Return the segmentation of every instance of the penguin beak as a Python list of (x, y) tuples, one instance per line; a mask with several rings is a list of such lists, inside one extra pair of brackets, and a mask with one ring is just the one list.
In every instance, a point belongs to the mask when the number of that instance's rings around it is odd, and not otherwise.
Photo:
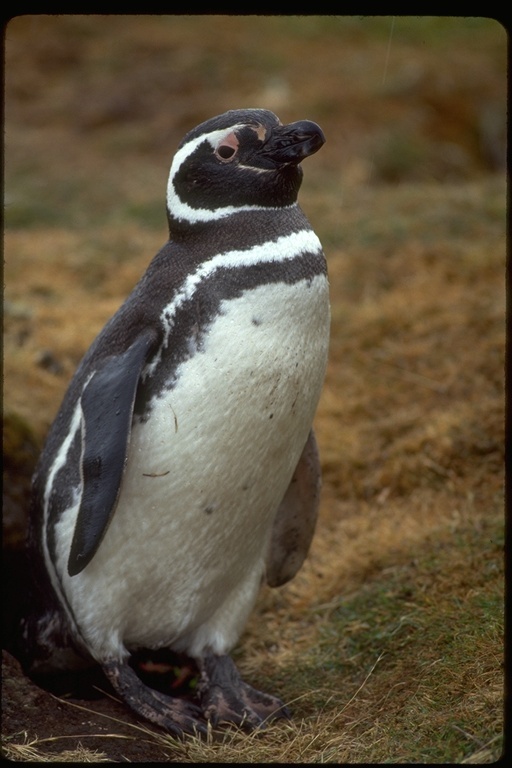
[(304, 120), (273, 128), (269, 138), (260, 153), (277, 163), (287, 163), (299, 164), (302, 160), (318, 151), (325, 142), (325, 137), (320, 127), (312, 121)]

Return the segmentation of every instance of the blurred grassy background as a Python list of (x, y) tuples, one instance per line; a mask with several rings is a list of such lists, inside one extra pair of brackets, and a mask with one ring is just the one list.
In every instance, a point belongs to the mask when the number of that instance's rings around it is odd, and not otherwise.
[(189, 127), (226, 109), (263, 105), (278, 112), (284, 122), (305, 113), (323, 124), (329, 143), (308, 170), (308, 185), (334, 185), (337, 200), (351, 184), (397, 182), (405, 180), (440, 181), (470, 179), (476, 174), (505, 168), (505, 33), (496, 22), (487, 19), (311, 17), (117, 17), (38, 17), (15, 18), (7, 28), (6, 124), (8, 196), (7, 221), (14, 226), (63, 225), (67, 228), (106, 224), (118, 218), (149, 227), (161, 226), (162, 191), (173, 150)]
[[(310, 558), (295, 581), (280, 591), (265, 590), (236, 655), (249, 680), (293, 701), (294, 724), (270, 729), (264, 740), (233, 736), (214, 746), (155, 741), (151, 748), (173, 760), (490, 762), (500, 754), (502, 729), (503, 523), (506, 86), (506, 31), (493, 19), (436, 17), (94, 16), (18, 16), (7, 25), (5, 40), (4, 526), (7, 546), (16, 551), (22, 540), (30, 475), (35, 457), (74, 369), (96, 333), (123, 300), (166, 237), (165, 190), (170, 160), (182, 135), (200, 121), (231, 108), (258, 106), (273, 109), (284, 122), (305, 118), (320, 122), (328, 141), (306, 164), (300, 202), (324, 244), (330, 271), (332, 311), (331, 361), (316, 422), (325, 479), (321, 516)], [(9, 720), (7, 733), (26, 729), (38, 743), (54, 727), (49, 706), (42, 719)], [(103, 748), (109, 759), (120, 759), (115, 738)], [(41, 754), (58, 754), (55, 745), (40, 744)]]

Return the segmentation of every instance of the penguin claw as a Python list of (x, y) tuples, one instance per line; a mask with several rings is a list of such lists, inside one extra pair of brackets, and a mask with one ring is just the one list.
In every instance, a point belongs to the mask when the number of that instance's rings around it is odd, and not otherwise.
[(281, 717), (290, 718), (290, 712), (281, 700), (276, 697), (256, 690), (243, 681), (232, 659), (228, 655), (219, 656), (209, 655), (200, 660), (201, 678), (199, 686), (200, 706), (186, 699), (169, 696), (144, 684), (133, 669), (126, 661), (110, 660), (102, 665), (103, 670), (115, 691), (132, 710), (144, 719), (158, 726), (177, 738), (183, 738), (186, 733), (207, 738), (210, 728), (225, 724), (232, 724), (249, 731), (264, 730), (268, 720)]
[(216, 656), (212, 654), (204, 657), (200, 662), (201, 672), (201, 679), (199, 687), (204, 716), (214, 727), (223, 723), (231, 723), (248, 730), (265, 729), (268, 720), (279, 718), (290, 718), (290, 711), (279, 698), (256, 690), (242, 680), (232, 659), (228, 655)]
[(103, 671), (116, 692), (131, 709), (146, 720), (155, 724), (179, 739), (186, 734), (206, 736), (208, 732), (208, 725), (204, 722), (202, 709), (192, 702), (176, 697), (168, 696), (145, 685), (127, 662), (111, 660), (102, 664)]

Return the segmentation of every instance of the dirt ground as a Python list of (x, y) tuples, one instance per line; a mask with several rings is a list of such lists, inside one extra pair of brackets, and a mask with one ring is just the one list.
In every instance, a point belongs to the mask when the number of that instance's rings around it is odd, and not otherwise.
[[(22, 551), (31, 472), (71, 375), (95, 335), (126, 296), (167, 236), (163, 196), (171, 157), (183, 134), (202, 120), (233, 107), (260, 106), (275, 110), (284, 122), (308, 117), (322, 124), (328, 143), (306, 165), (300, 202), (324, 244), (331, 283), (332, 331), (329, 367), (316, 422), (324, 480), (320, 520), (310, 557), (296, 580), (280, 591), (265, 590), (236, 652), (244, 677), (294, 698), (295, 732), (278, 725), (262, 747), (275, 753), (236, 741), (240, 761), (337, 761), (488, 762), (497, 758), (502, 730), (503, 526), (504, 439), (506, 35), (498, 24), (487, 20), (341, 17), (71, 17), (24, 16), (12, 20), (6, 28), (3, 463), (4, 589), (2, 685), (2, 732), (4, 756), (12, 760), (151, 762), (229, 761), (231, 753), (211, 745), (200, 753), (193, 744), (179, 745), (140, 723), (114, 697), (102, 675), (87, 678), (78, 695), (63, 687), (58, 697), (25, 678), (13, 653), (23, 578)], [(401, 578), (402, 600), (422, 606), (424, 647), (419, 633), (395, 647), (394, 665), (366, 676), (382, 645), (378, 618), (391, 610), (389, 580)], [(432, 665), (442, 663), (458, 694), (456, 705), (427, 674), (427, 662), (418, 673), (419, 646)], [(338, 608), (353, 596), (353, 614), (340, 631)], [(446, 645), (445, 629), (473, 644), (454, 650)], [(379, 583), (386, 586), (372, 611), (364, 600)], [(324, 684), (331, 687), (321, 699), (300, 697)], [(474, 601), (479, 606), (470, 625), (462, 624)], [(449, 737), (447, 724), (462, 700)], [(429, 649), (444, 648), (436, 661)]]

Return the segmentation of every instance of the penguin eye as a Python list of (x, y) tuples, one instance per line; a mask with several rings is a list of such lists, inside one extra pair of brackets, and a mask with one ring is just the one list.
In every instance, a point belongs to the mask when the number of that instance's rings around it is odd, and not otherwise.
[(221, 159), (225, 160), (230, 159), (234, 155), (236, 150), (234, 148), (227, 145), (222, 145), (217, 148), (217, 153)]
[(215, 150), (215, 154), (218, 159), (223, 162), (229, 162), (234, 159), (237, 153), (239, 144), (238, 140), (234, 132), (232, 132), (221, 141), (217, 146)]

